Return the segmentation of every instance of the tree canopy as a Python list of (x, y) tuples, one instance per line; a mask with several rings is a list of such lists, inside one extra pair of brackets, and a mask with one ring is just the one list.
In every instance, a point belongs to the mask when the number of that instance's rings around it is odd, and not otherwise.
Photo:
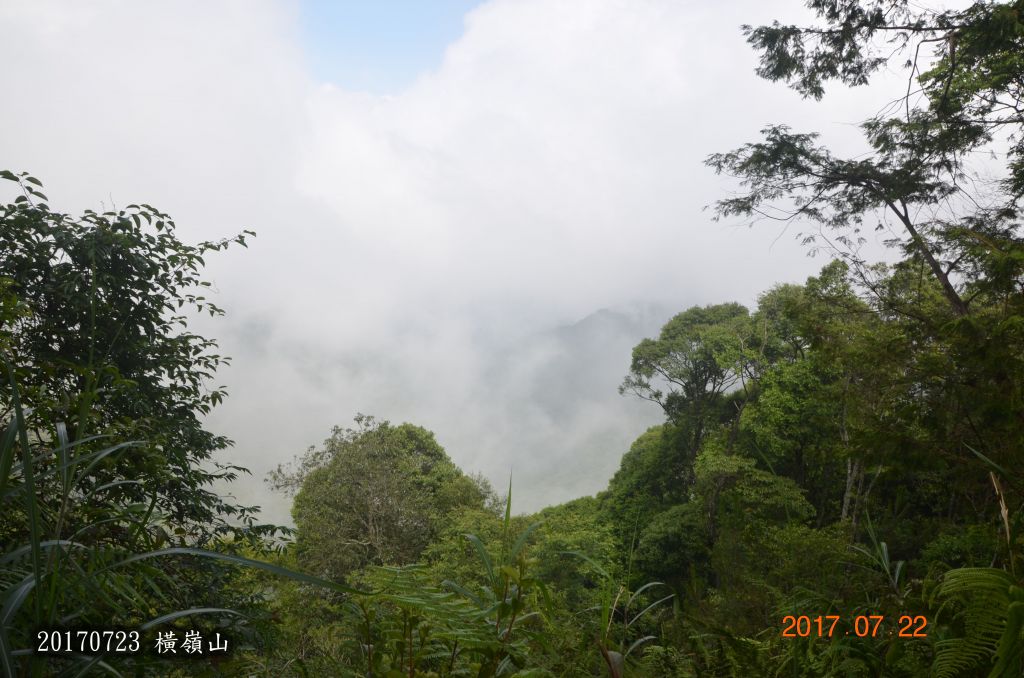
[(461, 473), (429, 431), (409, 423), (396, 426), (361, 415), (356, 418), (356, 428), (337, 428), (320, 448), (310, 448), (290, 470), (280, 466), (270, 477), (271, 486), (294, 493), (293, 515), (297, 528), (296, 550), (305, 564), (323, 577), (342, 579), (350, 572), (371, 565), (403, 565), (415, 562), (429, 542), (437, 536), (440, 524), (458, 510), (483, 509), (490, 488)]

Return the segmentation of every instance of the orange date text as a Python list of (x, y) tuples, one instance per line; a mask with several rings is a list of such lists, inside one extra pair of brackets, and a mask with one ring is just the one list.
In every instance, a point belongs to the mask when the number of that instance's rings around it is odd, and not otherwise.
[(886, 636), (905, 638), (926, 638), (928, 621), (924, 615), (900, 615), (895, 625), (887, 624), (884, 615), (858, 615), (842, 624), (840, 615), (788, 615), (782, 618), (781, 636), (787, 638), (802, 638), (813, 637), (830, 638), (834, 636), (877, 637)]

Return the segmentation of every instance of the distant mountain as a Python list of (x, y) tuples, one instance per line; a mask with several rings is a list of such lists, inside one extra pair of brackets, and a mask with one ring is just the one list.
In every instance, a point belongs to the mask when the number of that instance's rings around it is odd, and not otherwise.
[(531, 336), (499, 358), (501, 367), (516, 370), (527, 364), (533, 368), (528, 392), (523, 395), (556, 418), (563, 418), (582, 403), (621, 402), (617, 390), (629, 367), (632, 349), (642, 338), (656, 334), (667, 317), (655, 323), (650, 315), (601, 309), (572, 324), (559, 326)]
[(482, 328), (472, 340), (445, 345), (427, 330), (382, 348), (342, 346), (328, 349), (309, 343), (281, 343), (260, 324), (244, 324), (225, 343), (225, 351), (236, 359), (225, 373), (233, 394), (214, 414), (210, 423), (237, 441), (235, 456), (224, 459), (249, 466), (255, 475), (242, 478), (230, 488), (241, 500), (265, 506), (267, 519), (290, 523), (287, 497), (268, 493), (261, 480), (268, 470), (328, 436), (333, 425), (348, 425), (357, 411), (395, 422), (407, 421), (433, 430), (454, 461), (468, 472), (481, 472), (502, 489), (513, 472), (515, 511), (528, 512), (603, 490), (632, 441), (648, 427), (663, 420), (658, 406), (618, 394), (618, 388), (629, 369), (632, 348), (644, 337), (654, 336), (678, 308), (638, 306), (598, 310), (582, 318), (501, 341), (502, 334), (483, 319), (475, 319), (475, 327)]
[[(519, 510), (531, 510), (603, 489), (633, 439), (648, 427), (662, 420), (657, 406), (618, 393), (618, 388), (628, 371), (633, 347), (643, 338), (656, 335), (675, 311), (653, 306), (638, 306), (621, 309), (600, 309), (575, 322), (534, 333), (509, 346), (497, 349), (485, 358), (481, 388), (475, 401), (480, 410), (493, 412), (492, 422), (505, 422), (498, 430), (504, 432), (482, 444), (478, 436), (476, 445), (482, 458), (516, 460), (516, 500)], [(461, 449), (463, 442), (456, 438), (451, 447)]]

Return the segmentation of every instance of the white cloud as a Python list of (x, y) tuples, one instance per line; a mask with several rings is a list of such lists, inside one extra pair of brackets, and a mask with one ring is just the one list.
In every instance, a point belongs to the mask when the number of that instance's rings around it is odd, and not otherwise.
[[(600, 308), (651, 300), (671, 308), (736, 299), (748, 303), (774, 282), (800, 280), (821, 265), (771, 226), (753, 230), (713, 224), (703, 208), (731, 186), (702, 165), (706, 155), (753, 139), (765, 123), (787, 121), (856, 149), (854, 123), (882, 105), (878, 93), (840, 92), (818, 105), (754, 77), (754, 59), (737, 26), (803, 12), (792, 4), (495, 0), (469, 13), (464, 36), (447, 49), (442, 65), (405, 91), (386, 97), (346, 91), (307, 78), (292, 5), (247, 2), (158, 4), (112, 1), (89, 3), (10, 3), (0, 7), (3, 106), (0, 127), (5, 166), (34, 172), (69, 212), (102, 201), (149, 202), (172, 214), (190, 239), (220, 237), (250, 226), (260, 233), (249, 250), (224, 253), (210, 267), (229, 318), (199, 326), (236, 359), (223, 377), (232, 395), (210, 424), (239, 442), (233, 458), (252, 467), (257, 478), (233, 489), (243, 500), (273, 505), (272, 518), (283, 519), (282, 500), (265, 498), (259, 479), (267, 469), (320, 440), (358, 411), (427, 425), (467, 470), (483, 470), (501, 487), (511, 466), (520, 482), (523, 509), (601, 489), (629, 442), (658, 414), (617, 397), (612, 376), (627, 370), (633, 330), (603, 330), (608, 352), (592, 357), (608, 393), (563, 392), (574, 405), (557, 418), (534, 401), (544, 373), (569, 364), (557, 342), (542, 350), (546, 328), (575, 321)], [(494, 372), (508, 354), (521, 362)]]

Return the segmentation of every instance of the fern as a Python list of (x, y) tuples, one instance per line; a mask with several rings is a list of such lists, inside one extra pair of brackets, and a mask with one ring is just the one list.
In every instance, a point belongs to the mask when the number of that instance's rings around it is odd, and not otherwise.
[(948, 601), (957, 600), (964, 606), (958, 617), (963, 623), (963, 637), (938, 641), (933, 672), (936, 678), (960, 676), (994, 664), (988, 678), (1021, 674), (1021, 658), (1024, 653), (1021, 631), (1024, 620), (1024, 592), (1006, 571), (989, 568), (959, 568), (948, 573), (937, 595)]

